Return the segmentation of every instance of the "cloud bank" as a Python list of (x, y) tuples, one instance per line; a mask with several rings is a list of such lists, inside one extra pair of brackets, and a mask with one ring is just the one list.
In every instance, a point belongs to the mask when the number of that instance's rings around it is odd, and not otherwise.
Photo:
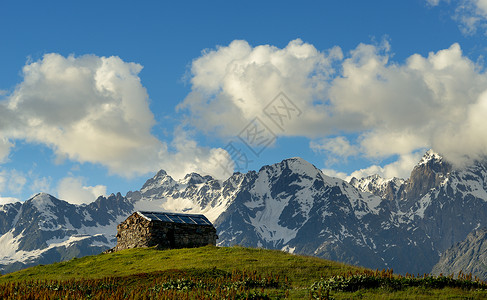
[[(271, 45), (250, 46), (246, 41), (234, 41), (228, 45), (205, 51), (191, 65), (191, 91), (177, 109), (185, 118), (182, 124), (189, 124), (204, 134), (215, 134), (223, 138), (234, 137), (257, 116), (264, 120), (269, 103), (282, 91), (301, 114), (299, 118), (289, 119), (284, 128), (270, 123), (277, 136), (298, 136), (310, 138), (310, 148), (326, 157), (331, 165), (349, 157), (364, 157), (374, 160), (395, 156), (400, 157), (395, 163), (381, 167), (375, 165), (352, 174), (357, 177), (378, 173), (384, 176), (406, 177), (417, 160), (420, 149), (433, 148), (455, 164), (460, 165), (485, 157), (487, 146), (486, 124), (487, 104), (487, 76), (481, 67), (465, 56), (457, 43), (424, 56), (415, 53), (403, 62), (393, 62), (391, 47), (387, 41), (377, 44), (361, 44), (345, 53), (338, 46), (327, 50), (319, 50), (297, 38), (282, 49)], [(93, 55), (63, 57), (58, 54), (47, 54), (40, 60), (27, 63), (23, 70), (23, 80), (12, 93), (4, 95), (0, 107), (0, 161), (5, 162), (17, 139), (48, 146), (62, 159), (104, 165), (111, 173), (129, 177), (164, 169), (177, 179), (192, 171), (224, 178), (229, 174), (217, 162), (229, 158), (225, 150), (199, 146), (186, 127), (178, 126), (171, 141), (161, 141), (151, 131), (156, 122), (149, 106), (149, 96), (138, 75), (143, 66), (125, 62), (117, 57), (100, 57)], [(102, 186), (90, 187), (77, 177), (69, 177), (58, 184), (58, 195), (67, 199), (75, 191), (83, 195), (71, 201), (86, 203), (105, 191)], [(26, 185), (21, 175), (0, 183), (9, 191), (16, 191)], [(35, 185), (48, 187), (50, 183), (41, 177)]]
[[(361, 44), (346, 54), (338, 47), (319, 52), (313, 45), (297, 40), (291, 41), (283, 50), (269, 45), (252, 47), (246, 41), (234, 41), (229, 45), (206, 51), (192, 63), (191, 92), (179, 107), (188, 114), (189, 122), (206, 132), (213, 132), (223, 136), (234, 135), (256, 116), (260, 116), (268, 103), (276, 94), (283, 90), (302, 111), (303, 118), (296, 118), (288, 123), (284, 131), (276, 131), (278, 135), (305, 136), (312, 139), (310, 145), (314, 150), (344, 157), (358, 155), (370, 158), (384, 158), (399, 154), (400, 160), (395, 165), (383, 170), (375, 169), (387, 175), (405, 175), (399, 170), (411, 169), (414, 164), (410, 158), (417, 156), (418, 149), (432, 148), (441, 153), (448, 159), (459, 165), (486, 156), (487, 136), (482, 130), (487, 127), (487, 121), (484, 117), (487, 113), (487, 77), (482, 68), (465, 56), (457, 43), (448, 48), (429, 53), (427, 58), (415, 53), (402, 63), (391, 61), (392, 53), (388, 41), (376, 45)], [(349, 135), (357, 136), (350, 141)]]

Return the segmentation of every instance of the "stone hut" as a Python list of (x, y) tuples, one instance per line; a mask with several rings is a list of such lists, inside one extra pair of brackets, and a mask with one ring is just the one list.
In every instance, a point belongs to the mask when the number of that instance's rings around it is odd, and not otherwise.
[(136, 211), (123, 222), (117, 226), (117, 245), (112, 249), (106, 252), (113, 252), (131, 248), (146, 247), (151, 247), (155, 246), (160, 249), (189, 248), (210, 245), (216, 245), (217, 236), (216, 230), (209, 220), (204, 215), (188, 214), (181, 214), (161, 212)]

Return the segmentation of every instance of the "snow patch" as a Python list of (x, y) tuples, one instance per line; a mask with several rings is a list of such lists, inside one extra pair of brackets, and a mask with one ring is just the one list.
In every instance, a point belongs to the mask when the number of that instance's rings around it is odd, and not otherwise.
[(281, 251), (287, 252), (291, 254), (293, 254), (295, 252), (296, 248), (297, 247), (291, 247), (288, 245), (284, 246), (281, 250)]
[(431, 195), (432, 194), (428, 193), (420, 199), (417, 205), (418, 205), (418, 207), (414, 213), (416, 215), (422, 218), (424, 218), (424, 213), (426, 209), (430, 206), (431, 202)]
[(0, 237), (0, 263), (4, 264), (9, 263), (15, 261), (12, 257), (17, 253), (18, 247), (23, 236), (22, 233), (14, 237), (13, 233), (14, 229), (11, 229), (11, 230), (4, 234)]
[(433, 160), (442, 160), (442, 156), (437, 153), (431, 149), (430, 148), (424, 155), (418, 165), (418, 166), (426, 164), (430, 161)]

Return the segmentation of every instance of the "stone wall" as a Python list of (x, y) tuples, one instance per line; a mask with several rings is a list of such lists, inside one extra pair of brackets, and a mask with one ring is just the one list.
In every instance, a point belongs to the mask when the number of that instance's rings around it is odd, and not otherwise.
[(123, 250), (124, 249), (144, 247), (151, 247), (155, 246), (160, 249), (188, 248), (199, 247), (209, 245), (216, 245), (216, 241), (217, 237), (215, 228), (210, 225), (204, 225), (173, 223), (169, 223), (158, 221), (151, 221), (141, 216), (136, 212), (129, 217), (123, 222), (117, 226), (117, 245), (110, 252)]

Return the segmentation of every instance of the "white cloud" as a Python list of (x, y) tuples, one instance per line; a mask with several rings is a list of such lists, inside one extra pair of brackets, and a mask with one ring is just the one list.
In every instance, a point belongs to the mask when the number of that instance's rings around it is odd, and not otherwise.
[(8, 181), (8, 172), (5, 170), (1, 170), (0, 173), (0, 192), (4, 192)]
[(340, 172), (332, 169), (321, 169), (322, 172), (326, 175), (332, 177), (341, 178), (339, 179), (347, 180), (349, 176), (349, 175), (344, 172)]
[(11, 203), (19, 202), (20, 201), (16, 198), (10, 197), (0, 197), (0, 206), (3, 205)]
[(452, 3), (454, 7), (454, 10), (452, 18), (459, 23), (459, 27), (463, 34), (468, 35), (475, 34), (479, 29), (485, 33), (486, 33), (487, 25), (487, 0), (463, 0), (457, 1), (435, 0), (426, 0), (428, 4), (433, 7), (438, 5), (442, 2), (448, 3)]
[(106, 186), (101, 185), (91, 186), (84, 186), (84, 179), (79, 177), (67, 177), (59, 181), (58, 187), (58, 197), (61, 199), (73, 204), (88, 204), (96, 200), (100, 196), (106, 196)]
[(191, 76), (192, 91), (177, 108), (189, 113), (189, 121), (198, 128), (206, 132), (215, 132), (224, 136), (232, 136), (238, 134), (250, 121), (259, 116), (266, 120), (263, 112), (266, 107), (280, 92), (284, 92), (306, 118), (294, 118), (289, 120), (281, 134), (290, 135), (304, 135), (312, 134), (313, 128), (316, 132), (323, 130), (310, 125), (322, 122), (326, 115), (326, 104), (323, 98), (329, 80), (334, 73), (333, 63), (342, 58), (342, 53), (338, 46), (325, 52), (319, 51), (313, 46), (298, 39), (291, 42), (283, 49), (268, 45), (263, 45), (252, 47), (245, 41), (234, 41), (228, 46), (219, 46), (216, 50), (206, 51), (197, 59), (193, 61), (191, 69)]
[(4, 163), (8, 160), (9, 152), (10, 154), (10, 149), (14, 146), (8, 139), (4, 137), (0, 137), (0, 163)]
[(484, 17), (487, 16), (487, 1), (485, 0), (476, 0), (474, 3), (476, 4), (477, 8), (478, 9), (480, 14), (484, 16)]
[(8, 185), (7, 187), (9, 191), (10, 192), (14, 194), (20, 194), (25, 185), (27, 181), (26, 177), (23, 173), (16, 170), (11, 170), (8, 175)]
[[(486, 127), (487, 75), (479, 67), (463, 54), (459, 44), (422, 56), (414, 53), (403, 63), (392, 62), (389, 42), (385, 41), (378, 45), (361, 44), (345, 55), (338, 46), (321, 52), (310, 44), (295, 39), (282, 49), (269, 45), (252, 47), (246, 41), (234, 41), (230, 45), (203, 52), (201, 56), (193, 61), (191, 72), (191, 92), (178, 107), (194, 127), (206, 133), (215, 132), (222, 136), (234, 136), (257, 115), (271, 126), (278, 135), (304, 136), (315, 139), (310, 145), (315, 151), (323, 151), (339, 157), (361, 155), (370, 158), (381, 158), (398, 155), (402, 158), (387, 167), (372, 166), (361, 173), (379, 172), (386, 177), (405, 175), (414, 164), (410, 159), (418, 149), (431, 148), (457, 163), (482, 157), (486, 154), (487, 136), (481, 130)], [(125, 62), (117, 57), (98, 57), (93, 55), (63, 57), (57, 54), (49, 54), (39, 61), (28, 63), (24, 68), (24, 80), (0, 104), (0, 157), (4, 161), (17, 138), (50, 146), (60, 159), (103, 164), (113, 173), (129, 176), (143, 174), (162, 169), (177, 178), (194, 171), (223, 178), (229, 175), (218, 163), (228, 157), (224, 150), (200, 147), (185, 129), (177, 128), (172, 142), (164, 143), (150, 133), (155, 119), (149, 108), (149, 97), (138, 76), (142, 66)], [(280, 92), (284, 92), (301, 112), (301, 117), (290, 119), (281, 131), (262, 113), (267, 105)], [(86, 195), (92, 195), (79, 182), (65, 181), (66, 190), (84, 190)], [(349, 133), (359, 137), (352, 141), (345, 138)]]
[[(217, 156), (218, 149), (200, 148), (196, 142), (177, 136), (174, 142), (169, 144), (173, 151), (169, 150), (166, 142), (160, 140), (151, 133), (155, 120), (149, 108), (149, 97), (138, 75), (142, 68), (139, 64), (125, 62), (118, 57), (100, 57), (93, 55), (63, 57), (51, 52), (38, 61), (30, 61), (23, 67), (23, 80), (0, 104), (0, 163), (7, 159), (14, 140), (19, 140), (46, 145), (56, 153), (56, 163), (61, 164), (67, 160), (84, 163), (88, 162), (106, 166), (111, 173), (129, 177), (157, 171), (163, 169), (177, 173), (196, 170), (211, 172), (215, 169), (214, 164), (209, 163), (212, 157)], [(49, 188), (48, 182), (37, 180), (33, 185), (41, 188)], [(70, 182), (66, 181), (63, 186)]]
[(332, 164), (339, 163), (351, 156), (359, 155), (359, 150), (357, 146), (351, 144), (346, 137), (340, 136), (339, 137), (329, 138), (324, 138), (317, 140), (312, 140), (310, 143), (310, 148), (315, 152), (323, 154), (326, 156), (326, 164)]
[(487, 1), (483, 0), (464, 0), (459, 3), (456, 9), (455, 13), (453, 17), (459, 24), (460, 29), (464, 34), (469, 35), (476, 33), (480, 29), (485, 29), (487, 24), (486, 25), (487, 11)]
[(3, 124), (3, 134), (12, 139), (24, 139), (31, 142), (42, 143), (52, 147), (59, 156), (82, 162), (100, 163), (107, 166), (111, 172), (125, 175), (142, 174), (152, 170), (152, 161), (158, 157), (160, 152), (165, 150), (165, 146), (149, 132), (155, 123), (153, 115), (149, 109), (148, 96), (137, 75), (143, 67), (134, 63), (126, 63), (117, 57), (99, 57), (92, 55), (63, 57), (57, 54), (46, 54), (41, 60), (27, 64), (23, 69), (23, 82), (18, 85), (13, 93), (7, 97), (8, 101), (4, 105), (4, 110), (15, 117), (13, 124)]
[(358, 154), (358, 150), (355, 146), (351, 145), (349, 141), (343, 136), (332, 138), (324, 138), (320, 140), (316, 141), (310, 141), (310, 148), (317, 152), (329, 152), (333, 154), (338, 156), (347, 157), (352, 156)]
[(353, 177), (360, 179), (361, 178), (377, 174), (386, 179), (395, 177), (400, 178), (409, 178), (411, 172), (413, 168), (420, 160), (423, 154), (422, 152), (418, 152), (414, 154), (408, 154), (400, 156), (398, 160), (392, 163), (388, 164), (383, 167), (376, 165), (369, 166), (368, 168), (358, 170), (354, 172), (348, 176), (344, 177), (340, 173), (342, 179), (344, 178), (348, 181)]
[(229, 154), (221, 148), (211, 148), (198, 146), (197, 142), (191, 137), (190, 132), (179, 127), (175, 131), (173, 140), (171, 143), (171, 149), (166, 157), (161, 158), (161, 164), (166, 172), (174, 178), (179, 179), (192, 172), (196, 172), (205, 175), (211, 175), (219, 179), (227, 179), (234, 171), (233, 165), (225, 166), (224, 162), (228, 161)]
[(487, 77), (473, 62), (463, 55), (458, 44), (453, 44), (450, 48), (430, 53), (427, 58), (416, 54), (410, 57), (404, 65), (389, 63), (389, 55), (371, 51), (370, 46), (360, 45), (343, 64), (343, 75), (332, 82), (329, 93), (331, 102), (338, 115), (345, 120), (352, 119), (356, 125), (355, 132), (365, 131), (360, 138), (360, 148), (368, 157), (385, 157), (396, 154), (402, 155), (410, 153), (417, 149), (433, 148), (455, 163), (459, 163), (466, 158), (476, 159), (485, 155), (484, 145), (487, 139), (486, 135), (471, 129), (476, 126), (486, 127), (485, 121), (475, 117), (474, 112), (481, 110), (482, 97), (487, 85)]
[(333, 169), (323, 169), (321, 170), (324, 174), (332, 177), (336, 177), (342, 179), (346, 181), (350, 181), (354, 177), (358, 179), (366, 177), (372, 175), (378, 175), (386, 179), (395, 178), (393, 177), (402, 178), (409, 178), (411, 172), (414, 167), (420, 160), (424, 152), (419, 151), (412, 154), (408, 154), (402, 155), (395, 161), (384, 166), (376, 165), (372, 165), (366, 168), (357, 170), (349, 174), (342, 172), (337, 171)]
[[(188, 113), (188, 119), (198, 128), (205, 132), (213, 131), (223, 135), (236, 135), (244, 125), (262, 112), (270, 99), (283, 90), (302, 111), (302, 117), (288, 122), (284, 131), (275, 131), (280, 135), (295, 135), (316, 138), (310, 145), (315, 151), (325, 151), (339, 157), (345, 157), (357, 154), (372, 158), (382, 158), (397, 155), (407, 157), (419, 149), (433, 148), (457, 164), (466, 159), (474, 159), (484, 156), (487, 137), (480, 129), (487, 126), (479, 114), (484, 110), (484, 93), (487, 89), (487, 77), (481, 68), (464, 55), (458, 43), (449, 48), (429, 53), (427, 58), (415, 53), (402, 64), (391, 61), (390, 45), (386, 40), (378, 45), (361, 44), (344, 56), (338, 46), (322, 53), (309, 44), (296, 39), (282, 49), (267, 45), (252, 47), (244, 41), (234, 41), (228, 46), (205, 52), (192, 65), (192, 91), (179, 107)], [(359, 134), (358, 138), (352, 143), (343, 136), (327, 138), (341, 132)], [(404, 176), (404, 169), (391, 167), (380, 172)]]

